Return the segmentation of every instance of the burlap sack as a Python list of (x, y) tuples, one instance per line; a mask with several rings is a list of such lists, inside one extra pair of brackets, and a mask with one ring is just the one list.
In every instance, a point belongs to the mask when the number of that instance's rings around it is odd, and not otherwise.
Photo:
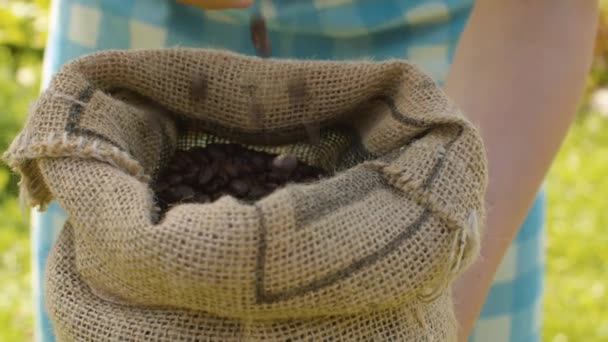
[[(25, 127), (4, 157), (22, 176), (22, 186), (32, 204), (43, 206), (55, 198), (70, 216), (51, 254), (46, 274), (46, 302), (59, 340), (184, 341), (445, 341), (457, 338), (449, 286), (476, 255), (487, 175), (483, 147), (477, 132), (428, 77), (406, 62), (264, 60), (215, 50), (170, 49), (145, 51), (109, 51), (83, 57), (65, 66), (36, 103)], [(334, 173), (331, 177), (309, 185), (290, 185), (251, 205), (226, 196), (211, 204), (179, 204), (160, 218), (151, 189), (159, 169), (176, 149), (218, 141), (236, 141), (257, 149), (287, 151)], [(323, 127), (319, 143), (308, 143), (306, 132), (316, 125)]]

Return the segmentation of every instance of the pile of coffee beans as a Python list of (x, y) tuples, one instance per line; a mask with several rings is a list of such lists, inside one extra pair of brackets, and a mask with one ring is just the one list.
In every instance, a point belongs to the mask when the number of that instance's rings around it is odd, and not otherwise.
[(264, 197), (287, 183), (294, 182), (302, 183), (317, 180), (325, 174), (322, 169), (304, 164), (291, 155), (279, 155), (251, 150), (237, 144), (211, 144), (205, 147), (195, 147), (188, 150), (178, 150), (160, 176), (156, 184), (157, 199), (162, 210), (178, 203), (206, 203), (214, 201), (222, 196), (227, 195), (246, 201), (255, 201)]

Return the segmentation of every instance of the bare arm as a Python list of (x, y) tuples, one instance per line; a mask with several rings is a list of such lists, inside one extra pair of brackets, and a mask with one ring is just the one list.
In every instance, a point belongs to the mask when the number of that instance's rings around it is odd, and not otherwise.
[(454, 289), (457, 315), (460, 325), (459, 341), (465, 341), (478, 315), (498, 265), (522, 222), (574, 116), (590, 65), (598, 13), (596, 0), (477, 0), (473, 12), (459, 44), (446, 84), (446, 92), (479, 128), (486, 145), (490, 180), (486, 200), (488, 212), (480, 259), (456, 284)]

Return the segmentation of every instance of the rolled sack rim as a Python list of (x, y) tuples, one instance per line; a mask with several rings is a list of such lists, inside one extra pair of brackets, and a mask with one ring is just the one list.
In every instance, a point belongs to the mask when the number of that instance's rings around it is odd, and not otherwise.
[[(12, 167), (24, 174), (28, 173), (23, 168), (31, 164), (38, 164), (37, 160), (44, 159), (48, 163), (52, 163), (55, 158), (74, 158), (92, 160), (104, 165), (109, 165), (125, 173), (137, 181), (140, 189), (139, 196), (144, 196), (142, 202), (149, 206), (150, 214), (146, 216), (150, 222), (139, 227), (134, 227), (133, 234), (141, 238), (139, 246), (144, 249), (158, 247), (158, 242), (152, 239), (146, 228), (157, 230), (162, 228), (163, 221), (154, 224), (154, 209), (152, 195), (149, 186), (150, 176), (146, 175), (142, 167), (134, 156), (127, 152), (99, 139), (85, 140), (78, 136), (54, 135), (49, 135), (46, 142), (32, 143), (28, 138), (30, 134), (21, 134), (9, 151), (5, 155)], [(418, 205), (424, 204), (433, 206), (433, 214), (438, 214), (439, 218), (446, 221), (446, 226), (454, 228), (455, 244), (461, 243), (463, 235), (457, 232), (466, 231), (467, 224), (461, 219), (455, 218), (449, 215), (440, 215), (446, 212), (442, 206), (430, 196), (418, 193), (413, 196)], [(427, 129), (432, 129), (438, 125), (458, 127), (463, 132), (477, 137), (477, 143), (482, 146), (480, 138), (476, 136), (475, 128), (454, 108), (449, 108), (458, 115), (448, 115), (448, 113), (438, 113), (427, 121), (428, 125)], [(458, 249), (456, 254), (459, 260), (468, 260), (472, 258), (471, 250), (475, 250), (478, 243), (478, 236), (473, 233), (467, 233), (466, 240), (469, 252), (464, 249)], [(86, 62), (90, 62), (100, 56), (112, 56), (112, 52), (101, 52), (78, 60), (68, 65), (66, 69), (78, 69)], [(194, 204), (179, 205), (167, 212), (165, 217), (184, 210), (185, 206), (197, 206), (198, 210), (213, 210), (218, 207), (218, 203), (200, 205)], [(388, 164), (376, 161), (360, 165), (382, 174), (389, 168)], [(420, 184), (414, 184), (410, 183), (400, 184), (397, 176), (391, 186), (403, 192), (410, 190), (415, 191)], [(433, 297), (433, 290), (427, 293), (419, 294), (411, 293), (408, 297), (408, 301), (418, 295), (428, 299)], [(32, 193), (33, 197), (39, 197), (45, 201), (50, 200), (53, 192), (46, 184), (48, 196), (42, 196)], [(270, 201), (283, 195), (280, 190), (268, 196), (266, 200)], [(431, 284), (437, 288), (443, 289), (447, 286), (443, 279), (439, 284)], [(126, 244), (123, 249), (135, 254), (136, 250), (129, 250), (134, 246)], [(250, 256), (257, 264), (259, 257), (259, 251)], [(159, 268), (169, 272), (168, 268), (155, 264), (147, 266)], [(31, 185), (36, 182), (44, 182), (44, 177), (42, 179), (30, 180)], [(325, 179), (311, 186), (322, 186)], [(453, 267), (452, 260), (445, 260), (449, 263), (448, 270)], [(485, 189), (485, 184), (474, 184), (480, 188)], [(450, 273), (447, 282), (454, 278), (454, 274)], [(475, 216), (483, 217), (483, 212), (477, 212)], [(254, 57), (239, 57), (253, 61)], [(30, 186), (30, 191), (42, 186)], [(465, 263), (461, 263), (456, 269), (460, 270)], [(104, 286), (111, 288), (113, 284), (104, 284)], [(271, 61), (267, 63), (283, 63), (278, 61)], [(371, 308), (355, 308), (359, 310), (366, 310)], [(245, 317), (251, 312), (244, 312)], [(256, 210), (254, 205), (250, 210)], [(283, 308), (281, 314), (286, 313)], [(483, 161), (485, 156), (480, 156)], [(91, 284), (91, 279), (86, 280)], [(401, 298), (405, 298), (402, 292)], [(174, 237), (178, 239), (184, 237)]]

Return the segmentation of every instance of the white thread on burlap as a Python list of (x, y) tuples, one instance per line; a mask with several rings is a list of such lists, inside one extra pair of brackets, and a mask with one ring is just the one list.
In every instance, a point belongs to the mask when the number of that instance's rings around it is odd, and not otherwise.
[(455, 262), (455, 256), (460, 253), (457, 251), (458, 247), (458, 243), (461, 238), (463, 234), (464, 229), (460, 229), (455, 238), (453, 242), (450, 255), (444, 275), (439, 278), (439, 283), (434, 287), (430, 286), (425, 288), (418, 294), (417, 298), (422, 302), (429, 303), (435, 301), (443, 292), (447, 287), (453, 274), (452, 266)]
[(46, 140), (49, 145), (53, 144), (55, 142), (56, 134), (55, 132), (50, 132), (52, 133), (49, 133)]
[(83, 137), (81, 136), (77, 139), (76, 143), (77, 145), (77, 149), (82, 151), (83, 150), (85, 145), (85, 141)]
[(44, 93), (54, 97), (59, 98), (67, 101), (76, 103), (84, 107), (86, 107), (88, 103), (83, 102), (72, 96), (67, 94), (57, 92), (50, 89), (49, 89)]
[(447, 271), (439, 283), (435, 288), (427, 288), (428, 291), (421, 292), (418, 296), (419, 300), (426, 303), (434, 301), (440, 296), (442, 295), (447, 287), (459, 272), (463, 260), (466, 244), (469, 233), (474, 233), (477, 228), (477, 222), (476, 211), (472, 210), (469, 215), (467, 224), (464, 228), (460, 228), (453, 241), (450, 256), (448, 263)]
[(477, 235), (478, 228), (477, 211), (473, 209), (469, 213), (466, 228), (461, 232), (461, 236), (459, 246), (459, 251), (457, 259), (456, 257), (456, 262), (452, 269), (453, 274), (459, 272), (464, 256), (465, 246), (468, 238), (473, 238), (475, 233)]
[(414, 312), (414, 317), (415, 315), (417, 321), (424, 330), (426, 330), (428, 329), (428, 325), (426, 320), (424, 316), (423, 307), (421, 306), (415, 306), (413, 310)]

